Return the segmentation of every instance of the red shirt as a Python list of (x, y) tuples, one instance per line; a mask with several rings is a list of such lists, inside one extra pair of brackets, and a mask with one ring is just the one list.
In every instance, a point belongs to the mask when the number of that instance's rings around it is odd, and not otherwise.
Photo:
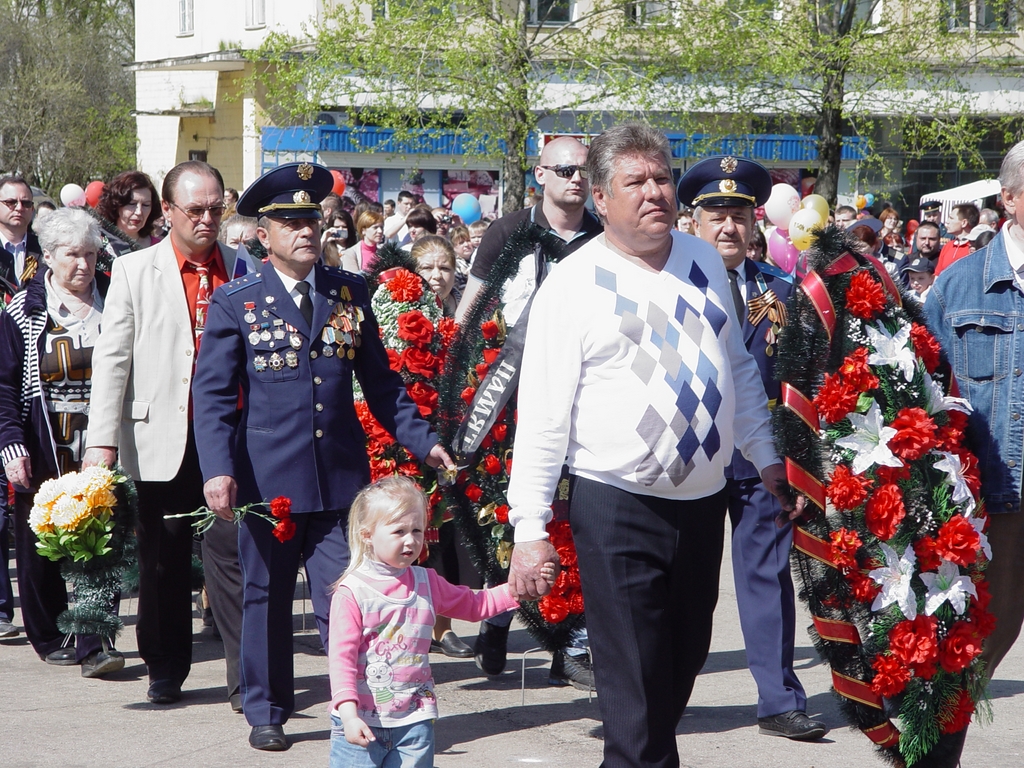
[[(187, 260), (174, 245), (173, 238), (169, 239), (173, 248), (181, 275), (192, 324), (194, 329), (196, 310), (196, 306), (199, 287), (199, 277), (195, 264)], [(220, 286), (230, 281), (220, 252), (219, 245), (215, 245), (213, 252), (206, 264), (210, 269), (210, 285), (211, 293)]]
[(956, 261), (970, 255), (971, 251), (970, 241), (965, 238), (961, 241), (959, 238), (947, 242), (942, 248), (936, 265), (935, 274), (937, 277), (941, 271)]

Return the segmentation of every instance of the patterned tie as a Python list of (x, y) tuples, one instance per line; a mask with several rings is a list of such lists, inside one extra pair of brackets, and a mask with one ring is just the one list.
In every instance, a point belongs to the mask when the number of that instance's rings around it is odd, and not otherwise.
[(731, 290), (735, 308), (735, 314), (738, 321), (742, 325), (745, 312), (745, 305), (738, 284), (739, 276), (736, 270), (729, 269), (728, 272)]
[(197, 350), (200, 345), (211, 294), (210, 285), (209, 267), (206, 265), (196, 265), (195, 269), (199, 277), (199, 286), (196, 299), (196, 305), (194, 331)]
[(312, 329), (313, 304), (309, 295), (311, 287), (309, 283), (303, 280), (296, 283), (295, 290), (301, 294), (301, 298), (299, 304), (299, 309), (308, 326)]

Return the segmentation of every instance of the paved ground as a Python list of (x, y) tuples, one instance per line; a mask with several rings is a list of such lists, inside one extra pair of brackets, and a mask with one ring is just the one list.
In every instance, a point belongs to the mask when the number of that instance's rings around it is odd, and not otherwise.
[[(297, 712), (286, 728), (294, 746), (286, 753), (260, 753), (247, 746), (248, 729), (241, 715), (232, 714), (225, 700), (221, 643), (203, 633), (201, 621), (196, 620), (195, 661), (181, 704), (160, 708), (145, 702), (147, 677), (135, 650), (132, 622), (136, 602), (125, 600), (121, 608), (129, 625), (119, 645), (129, 660), (124, 670), (103, 680), (82, 680), (78, 668), (56, 668), (40, 662), (23, 636), (0, 644), (0, 766), (22, 768), (119, 768), (123, 766), (276, 766), (326, 766), (330, 725), (325, 706), (329, 696), (325, 659), (312, 628), (307, 601), (296, 600), (296, 666)], [(432, 656), (443, 718), (437, 723), (437, 768), (542, 764), (567, 768), (593, 768), (600, 763), (602, 743), (597, 700), (573, 689), (547, 686), (548, 655), (535, 653), (527, 660), (525, 705), (521, 704), (519, 655), (503, 677), (494, 681), (481, 677), (473, 663)], [(693, 768), (855, 768), (882, 766), (863, 735), (843, 727), (827, 681), (827, 674), (802, 630), (798, 632), (798, 671), (809, 695), (809, 709), (835, 728), (821, 743), (802, 744), (758, 735), (755, 723), (756, 690), (746, 667), (727, 558), (711, 656), (677, 732), (682, 765)], [(990, 689), (996, 721), (988, 727), (971, 729), (962, 765), (966, 768), (1016, 768), (1024, 764), (1024, 645), (1023, 641), (1008, 655)], [(509, 646), (519, 654), (532, 646), (524, 629), (513, 630)], [(469, 638), (475, 628), (456, 622), (456, 629)]]

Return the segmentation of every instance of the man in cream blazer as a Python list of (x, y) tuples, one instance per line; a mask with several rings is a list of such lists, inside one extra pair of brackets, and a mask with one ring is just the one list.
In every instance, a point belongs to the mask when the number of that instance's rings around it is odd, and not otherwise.
[[(192, 533), (189, 518), (169, 520), (164, 516), (192, 511), (205, 504), (192, 424), (190, 389), (209, 296), (216, 287), (249, 269), (232, 248), (216, 241), (223, 209), (223, 182), (218, 171), (205, 163), (190, 161), (172, 168), (163, 183), (163, 212), (172, 226), (170, 235), (156, 246), (115, 259), (105, 306), (104, 330), (94, 350), (91, 407), (85, 465), (119, 463), (136, 481), (139, 497), (139, 514), (137, 526), (140, 585), (137, 637), (140, 654), (149, 668), (149, 701), (165, 705), (180, 700), (181, 686), (190, 671), (192, 643)], [(233, 708), (240, 710), (238, 691), (238, 647), (241, 623), (241, 577), (237, 557), (237, 530), (233, 524), (222, 519), (204, 536), (203, 551), (208, 596), (226, 649), (228, 692)]]

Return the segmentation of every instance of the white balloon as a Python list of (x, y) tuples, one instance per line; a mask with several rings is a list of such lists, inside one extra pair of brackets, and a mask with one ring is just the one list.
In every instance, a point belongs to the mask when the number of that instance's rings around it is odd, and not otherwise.
[(813, 232), (820, 229), (824, 223), (819, 213), (812, 208), (804, 208), (792, 216), (789, 230), (790, 240), (794, 247), (801, 252), (807, 250), (814, 242), (817, 236)]
[(79, 207), (85, 203), (85, 192), (83, 188), (77, 184), (70, 183), (63, 186), (59, 196), (62, 204), (69, 207), (74, 206)]
[(791, 218), (801, 207), (800, 197), (796, 189), (790, 185), (782, 183), (774, 184), (770, 195), (764, 206), (765, 213), (772, 223), (782, 229), (787, 229)]

